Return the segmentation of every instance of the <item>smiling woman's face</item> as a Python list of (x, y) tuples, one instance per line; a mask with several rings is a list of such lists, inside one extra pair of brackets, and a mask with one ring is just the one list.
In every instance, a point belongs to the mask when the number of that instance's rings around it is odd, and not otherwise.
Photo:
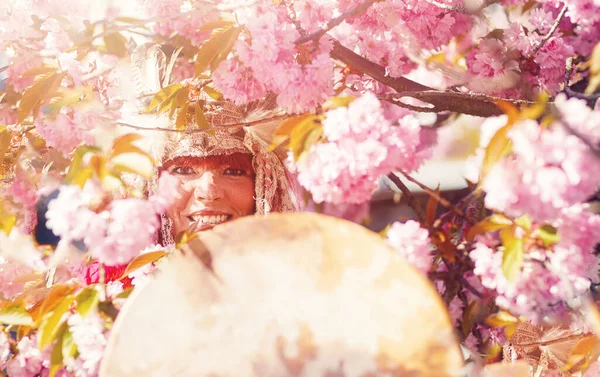
[(207, 230), (221, 223), (237, 218), (253, 214), (255, 209), (254, 188), (254, 171), (252, 167), (252, 155), (240, 153), (225, 156), (213, 156), (202, 158), (181, 157), (170, 161), (162, 168), (166, 171), (180, 179), (180, 198), (171, 209), (167, 215), (173, 220), (173, 236), (186, 229), (198, 231)]

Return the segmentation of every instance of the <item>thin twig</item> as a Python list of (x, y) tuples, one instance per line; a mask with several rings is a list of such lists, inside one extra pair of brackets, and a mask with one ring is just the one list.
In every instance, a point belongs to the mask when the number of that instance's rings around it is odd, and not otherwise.
[(475, 222), (467, 216), (460, 208), (458, 208), (448, 201), (420, 182), (416, 180), (403, 171), (399, 172), (404, 175), (406, 179), (416, 184), (428, 194), (438, 201), (441, 205), (449, 209), (457, 215), (463, 218), (472, 225)]
[(301, 37), (294, 42), (296, 44), (302, 44), (306, 42), (311, 41), (317, 42), (322, 36), (330, 30), (342, 23), (347, 18), (355, 16), (364, 12), (372, 5), (376, 2), (381, 0), (366, 0), (366, 1), (351, 9), (328, 21), (325, 27), (316, 31), (305, 36)]
[(414, 196), (406, 186), (400, 179), (400, 178), (393, 173), (389, 173), (387, 176), (395, 185), (402, 193), (406, 198), (408, 202), (410, 207), (414, 209), (419, 219), (424, 224), (426, 220), (426, 215), (424, 210), (420, 203), (416, 199)]
[(9, 68), (9, 65), (7, 65), (5, 66), (0, 68), (0, 73), (4, 72), (5, 71)]
[(559, 25), (564, 17), (567, 10), (568, 6), (567, 2), (565, 2), (556, 19), (550, 29), (548, 33), (544, 35), (538, 44), (534, 49), (527, 57), (529, 61), (545, 44), (552, 36), (558, 28)]
[(481, 299), (482, 297), (483, 299), (483, 294), (480, 292), (468, 282), (469, 281), (462, 276), (459, 276), (458, 278), (463, 286), (467, 289), (474, 295)]
[(158, 127), (144, 127), (122, 122), (117, 122), (117, 124), (126, 127), (144, 131), (156, 131), (178, 133), (192, 134), (197, 133), (209, 132), (215, 129), (231, 128), (244, 127), (249, 127), (257, 124), (279, 120), (287, 119), (290, 115), (279, 115), (271, 117), (248, 122), (227, 124), (224, 125), (212, 126), (208, 128), (200, 129), (182, 129), (182, 130), (170, 128)]

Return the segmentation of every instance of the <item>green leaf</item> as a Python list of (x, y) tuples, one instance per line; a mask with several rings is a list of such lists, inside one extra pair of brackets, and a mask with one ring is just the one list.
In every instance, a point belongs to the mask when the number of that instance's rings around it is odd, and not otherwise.
[(74, 340), (71, 331), (67, 329), (62, 338), (62, 353), (64, 357), (66, 357), (70, 358), (74, 357), (77, 351), (77, 345)]
[(514, 282), (521, 269), (524, 258), (524, 238), (515, 238), (514, 233), (515, 227), (503, 230), (500, 234), (500, 238), (504, 247), (502, 262), (502, 272), (509, 282)]
[(195, 113), (196, 127), (199, 129), (203, 129), (210, 128), (210, 125), (204, 114), (200, 101), (197, 101), (195, 105)]
[(178, 91), (183, 87), (182, 84), (176, 83), (166, 87), (162, 89), (157, 93), (154, 96), (149, 106), (145, 111), (146, 113), (150, 112), (154, 110), (158, 107), (162, 110), (169, 106), (172, 100), (177, 94)]
[(339, 97), (330, 97), (322, 106), (323, 110), (335, 109), (336, 108), (349, 106), (348, 105), (355, 100), (355, 97), (349, 96), (343, 96)]
[(198, 52), (195, 63), (195, 67), (196, 77), (201, 74), (210, 66), (212, 71), (214, 71), (220, 62), (227, 57), (239, 35), (242, 29), (239, 27), (230, 27), (219, 31), (215, 31), (207, 42), (205, 42)]
[(65, 182), (69, 184), (76, 184), (81, 186), (82, 188), (85, 181), (93, 175), (93, 171), (85, 167), (83, 163), (83, 159), (87, 153), (97, 153), (101, 151), (99, 148), (92, 146), (82, 146), (75, 151), (72, 162), (65, 179)]
[(106, 47), (108, 53), (115, 55), (119, 57), (123, 57), (127, 56), (128, 52), (127, 45), (127, 40), (120, 32), (114, 32), (116, 33), (111, 33), (104, 36), (104, 40)]
[(535, 233), (535, 237), (541, 240), (545, 247), (549, 247), (554, 244), (560, 242), (560, 237), (556, 228), (552, 227), (551, 225), (545, 224), (540, 227)]
[(126, 299), (130, 296), (134, 289), (135, 288), (131, 287), (124, 290), (124, 291), (118, 294), (115, 298), (118, 299)]
[(64, 315), (68, 311), (71, 304), (74, 300), (74, 296), (68, 295), (62, 299), (62, 301), (50, 312), (43, 317), (38, 330), (38, 348), (45, 349), (55, 338), (57, 334)]
[(77, 312), (83, 317), (87, 316), (87, 315), (91, 310), (95, 309), (100, 299), (99, 293), (95, 285), (90, 285), (82, 290), (76, 297), (77, 307)]
[(472, 241), (477, 235), (489, 232), (495, 231), (509, 227), (514, 223), (509, 219), (502, 215), (495, 214), (477, 223), (472, 227), (469, 230), (466, 236), (467, 241)]
[(0, 310), (0, 323), (7, 325), (18, 325), (29, 326), (33, 325), (33, 320), (30, 314), (23, 308), (19, 306), (10, 306)]
[(523, 215), (515, 220), (515, 224), (516, 224), (528, 232), (530, 232), (531, 231), (532, 223), (531, 219), (526, 215)]
[(50, 356), (50, 377), (53, 377), (62, 366), (64, 358), (63, 351), (63, 345), (64, 337), (68, 329), (68, 325), (65, 321), (60, 327), (57, 332), (56, 341), (52, 349)]

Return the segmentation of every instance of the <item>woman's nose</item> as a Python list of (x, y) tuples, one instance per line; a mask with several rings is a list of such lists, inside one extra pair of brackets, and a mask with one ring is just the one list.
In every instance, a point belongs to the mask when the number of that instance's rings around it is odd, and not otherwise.
[(215, 174), (211, 172), (205, 172), (193, 182), (194, 186), (194, 197), (199, 200), (213, 201), (222, 198), (223, 192), (222, 188), (218, 184)]

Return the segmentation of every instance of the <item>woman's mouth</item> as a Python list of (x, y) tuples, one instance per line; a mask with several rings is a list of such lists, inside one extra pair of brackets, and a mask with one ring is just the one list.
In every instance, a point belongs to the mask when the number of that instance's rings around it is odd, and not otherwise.
[(208, 225), (213, 226), (229, 221), (232, 217), (232, 215), (226, 214), (221, 214), (217, 215), (213, 214), (208, 215), (206, 214), (193, 214), (187, 217), (192, 222), (196, 223), (199, 225)]

